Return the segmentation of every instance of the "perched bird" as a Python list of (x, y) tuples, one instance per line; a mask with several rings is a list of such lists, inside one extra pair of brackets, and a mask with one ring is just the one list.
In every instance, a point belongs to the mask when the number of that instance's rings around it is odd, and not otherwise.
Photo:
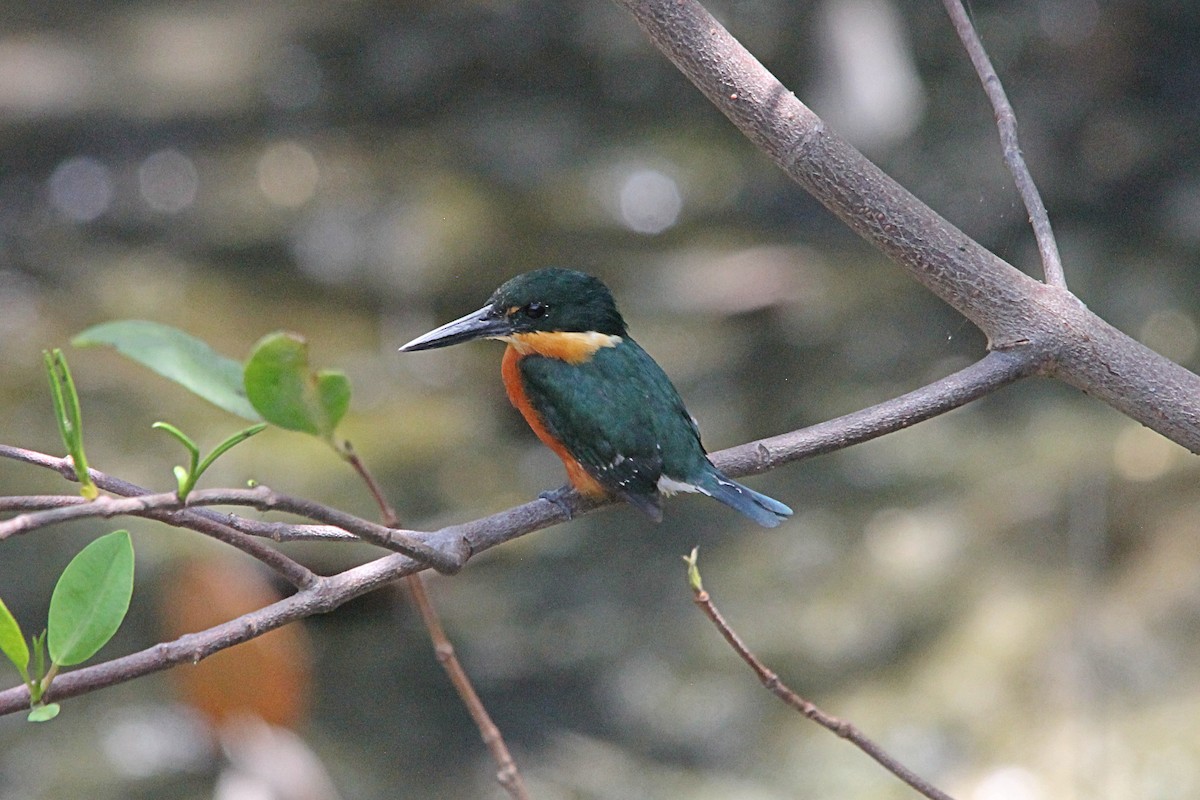
[(416, 338), (399, 349), (408, 353), (484, 338), (507, 342), (501, 372), (508, 397), (541, 441), (561, 458), (573, 488), (587, 496), (616, 495), (657, 521), (662, 519), (662, 496), (693, 491), (712, 497), (764, 526), (772, 528), (793, 513), (789, 507), (725, 477), (708, 459), (696, 424), (664, 371), (630, 336), (608, 288), (597, 278), (577, 271), (549, 268), (520, 274), (500, 286), (483, 308)]

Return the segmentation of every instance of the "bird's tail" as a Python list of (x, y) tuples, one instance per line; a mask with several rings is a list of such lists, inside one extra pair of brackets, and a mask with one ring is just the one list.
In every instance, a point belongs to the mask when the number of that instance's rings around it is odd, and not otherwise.
[(741, 513), (764, 527), (775, 527), (793, 514), (792, 509), (786, 505), (726, 477), (714, 468), (695, 484), (698, 491), (709, 496)]

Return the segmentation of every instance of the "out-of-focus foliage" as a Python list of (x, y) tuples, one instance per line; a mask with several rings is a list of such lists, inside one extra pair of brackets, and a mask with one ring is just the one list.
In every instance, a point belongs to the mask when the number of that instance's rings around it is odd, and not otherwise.
[[(866, 247), (771, 167), (647, 43), (632, 21), (606, 0), (513, 3), (230, 2), (6, 4), (0, 56), (0, 441), (59, 452), (39, 354), (95, 323), (132, 317), (174, 324), (240, 361), (267, 331), (293, 329), (310, 341), (313, 362), (346, 370), (356, 392), (339, 430), (380, 477), (407, 524), (426, 528), (500, 509), (563, 482), (559, 463), (540, 448), (502, 396), (495, 343), (401, 356), (395, 349), (414, 335), (479, 306), (500, 280), (534, 266), (565, 264), (597, 273), (613, 287), (637, 338), (673, 376), (713, 449), (853, 411), (942, 375), (984, 352), (980, 335)], [(796, 519), (768, 534), (694, 497), (670, 501), (660, 527), (622, 508), (512, 542), (431, 587), (459, 651), (539, 798), (892, 798), (908, 792), (843, 743), (777, 706), (692, 607), (679, 556), (701, 545), (707, 587), (748, 642), (796, 689), (856, 724), (947, 790), (965, 798), (1194, 797), (1200, 788), (1200, 596), (1196, 465), (1182, 450), (1063, 386), (1029, 382), (912, 430), (754, 479), (753, 485), (797, 509)], [(1200, 8), (1189, 3), (973, 2), (971, 8), (1019, 116), (1024, 149), (1057, 226), (1071, 286), (1099, 314), (1169, 356), (1196, 369), (1200, 219)], [(711, 10), (785, 82), (917, 195), (1005, 258), (1033, 271), (1037, 252), (1000, 157), (990, 111), (938, 3), (882, 0), (761, 1), (714, 4)], [(403, 599), (383, 591), (309, 624), (315, 650), (313, 708), (303, 728), (345, 798), (499, 797), (492, 766)], [(19, 719), (0, 719), (0, 798), (207, 797), (220, 758), (195, 717), (175, 706), (170, 683), (152, 677), (77, 700), (46, 736), (74, 761), (66, 771)], [(149, 427), (165, 417), (203, 442), (225, 435), (236, 420), (115, 354), (69, 350), (93, 467), (168, 492), (179, 446)], [(374, 506), (353, 473), (318, 441), (274, 429), (225, 454), (205, 477), (214, 485), (255, 479), (369, 516)], [(3, 542), (0, 593), (23, 625), (44, 617), (54, 578), (96, 522)], [(145, 588), (108, 651), (136, 650), (157, 640), (153, 585), (176, 560), (216, 547), (196, 536), (131, 519)], [(0, 462), (4, 493), (70, 492), (59, 476)], [(362, 561), (372, 550), (317, 545), (288, 549), (324, 572)]]

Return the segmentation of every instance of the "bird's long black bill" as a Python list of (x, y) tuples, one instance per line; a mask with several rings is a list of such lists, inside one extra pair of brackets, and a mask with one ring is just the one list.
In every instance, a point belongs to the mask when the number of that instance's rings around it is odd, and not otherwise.
[(496, 314), (493, 308), (489, 305), (416, 338), (398, 349), (403, 352), (409, 352), (439, 348), (477, 339), (500, 336), (511, 332), (511, 326), (505, 318)]

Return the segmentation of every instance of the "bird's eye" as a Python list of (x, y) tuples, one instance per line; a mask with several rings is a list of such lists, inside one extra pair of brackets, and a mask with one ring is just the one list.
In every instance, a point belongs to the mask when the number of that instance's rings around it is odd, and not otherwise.
[(535, 301), (529, 303), (522, 309), (525, 316), (531, 319), (538, 319), (543, 317), (548, 310), (546, 304)]

